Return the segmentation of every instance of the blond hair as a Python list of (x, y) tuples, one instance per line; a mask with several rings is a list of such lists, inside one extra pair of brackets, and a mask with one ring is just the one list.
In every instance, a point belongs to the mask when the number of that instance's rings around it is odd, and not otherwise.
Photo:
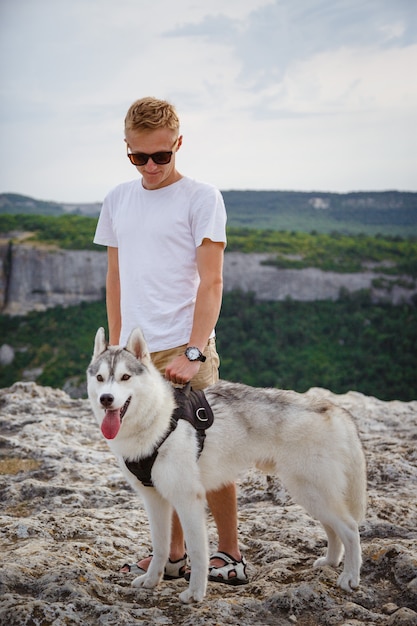
[(130, 107), (125, 118), (125, 131), (147, 130), (149, 131), (161, 128), (168, 128), (172, 130), (179, 131), (179, 118), (173, 105), (166, 101), (157, 99), (153, 97), (145, 97), (134, 102)]

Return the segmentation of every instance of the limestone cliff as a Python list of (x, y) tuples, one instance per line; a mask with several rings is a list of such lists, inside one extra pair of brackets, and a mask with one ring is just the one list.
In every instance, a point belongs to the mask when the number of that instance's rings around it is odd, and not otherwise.
[[(27, 243), (16, 244), (0, 240), (0, 312), (12, 315), (22, 315), (34, 310), (40, 311), (59, 305), (75, 305), (84, 301), (95, 301), (104, 297), (106, 270), (106, 251), (81, 251), (53, 249)], [(273, 255), (231, 252), (225, 254), (224, 287), (226, 292), (236, 289), (254, 292), (259, 300), (283, 300), (289, 297), (295, 300), (309, 301), (324, 299), (337, 299), (341, 289), (352, 291), (369, 288), (375, 300), (389, 300), (397, 304), (402, 301), (410, 301), (417, 293), (417, 283), (404, 280), (399, 285), (398, 276), (384, 277), (384, 288), (375, 288), (373, 280), (381, 278), (381, 274), (371, 271), (353, 274), (342, 274), (322, 271), (316, 268), (296, 269), (279, 269), (262, 263)]]
[(106, 254), (102, 252), (66, 250), (59, 249), (51, 250), (27, 244), (2, 244), (0, 248), (0, 310), (4, 313), (12, 315), (22, 315), (34, 310), (40, 311), (59, 305), (75, 305), (81, 302), (98, 300), (103, 297), (105, 286), (106, 264)]

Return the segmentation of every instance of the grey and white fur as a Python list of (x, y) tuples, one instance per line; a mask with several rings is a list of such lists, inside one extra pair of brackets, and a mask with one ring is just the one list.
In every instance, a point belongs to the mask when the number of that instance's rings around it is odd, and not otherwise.
[(141, 329), (134, 329), (125, 347), (107, 347), (104, 330), (100, 328), (96, 333), (93, 356), (87, 372), (89, 398), (97, 421), (126, 478), (143, 499), (149, 517), (153, 554), (149, 570), (131, 583), (138, 587), (154, 588), (161, 580), (169, 554), (171, 517), (173, 508), (177, 511), (183, 528), (191, 567), (189, 587), (180, 594), (180, 600), (186, 603), (202, 601), (206, 593), (209, 557), (206, 523), (206, 493), (236, 480), (242, 472), (253, 466), (278, 475), (292, 497), (323, 525), (328, 541), (326, 554), (315, 561), (314, 567), (328, 566), (338, 567), (344, 555), (344, 565), (337, 584), (346, 592), (358, 588), (360, 582), (361, 550), (358, 526), (366, 511), (366, 468), (364, 454), (354, 421), (347, 411), (326, 400), (319, 400), (288, 390), (253, 388), (242, 384), (220, 381), (204, 390), (214, 413), (214, 423), (207, 431), (203, 452), (198, 456), (196, 432), (188, 422), (180, 419), (177, 427), (162, 444), (152, 469), (153, 487), (145, 487), (127, 468), (123, 460), (134, 461), (149, 456), (168, 430), (175, 403), (172, 387), (153, 366)]

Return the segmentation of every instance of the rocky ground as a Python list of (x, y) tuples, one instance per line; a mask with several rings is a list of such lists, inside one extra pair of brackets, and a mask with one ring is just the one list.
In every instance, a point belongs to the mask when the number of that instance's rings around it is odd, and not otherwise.
[[(369, 503), (367, 518), (361, 528), (364, 561), (361, 588), (349, 595), (335, 587), (338, 573), (330, 568), (312, 570), (312, 563), (325, 549), (324, 535), (319, 525), (290, 500), (276, 479), (269, 478), (255, 471), (241, 478), (239, 501), (241, 546), (249, 562), (250, 584), (239, 588), (210, 583), (206, 599), (199, 605), (183, 606), (177, 598), (186, 581), (164, 582), (156, 591), (139, 590), (130, 586), (131, 576), (117, 573), (123, 563), (150, 551), (148, 522), (141, 503), (126, 484), (98, 429), (86, 400), (73, 400), (62, 391), (40, 387), (32, 383), (16, 383), (12, 388), (0, 390), (0, 480), (1, 506), (0, 551), (2, 564), (0, 572), (0, 624), (11, 626), (117, 625), (220, 626), (232, 624), (242, 626), (296, 625), (372, 625), (409, 626), (417, 622), (417, 403), (384, 402), (352, 392), (340, 397), (318, 389), (309, 392), (323, 395), (351, 410), (357, 421), (368, 461)], [(211, 543), (216, 545), (212, 519), (208, 521)]]

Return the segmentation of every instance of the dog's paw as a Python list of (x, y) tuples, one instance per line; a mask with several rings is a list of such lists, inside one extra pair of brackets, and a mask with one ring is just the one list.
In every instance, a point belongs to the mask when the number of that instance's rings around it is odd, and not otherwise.
[(204, 591), (192, 591), (189, 586), (185, 591), (182, 592), (179, 596), (180, 601), (186, 604), (195, 603), (201, 602), (203, 599), (205, 594)]
[(157, 586), (161, 579), (152, 577), (147, 573), (137, 577), (132, 581), (131, 585), (135, 587), (151, 589)]
[(326, 556), (316, 559), (313, 565), (313, 568), (321, 568), (326, 566), (330, 566), (330, 564)]
[(321, 568), (327, 566), (333, 567), (334, 568), (338, 566), (341, 560), (335, 561), (331, 559), (330, 559), (326, 556), (318, 558), (314, 563), (313, 566), (315, 568)]
[(348, 572), (343, 571), (338, 579), (337, 584), (341, 589), (350, 593), (354, 590), (358, 588), (360, 582), (359, 575)]

